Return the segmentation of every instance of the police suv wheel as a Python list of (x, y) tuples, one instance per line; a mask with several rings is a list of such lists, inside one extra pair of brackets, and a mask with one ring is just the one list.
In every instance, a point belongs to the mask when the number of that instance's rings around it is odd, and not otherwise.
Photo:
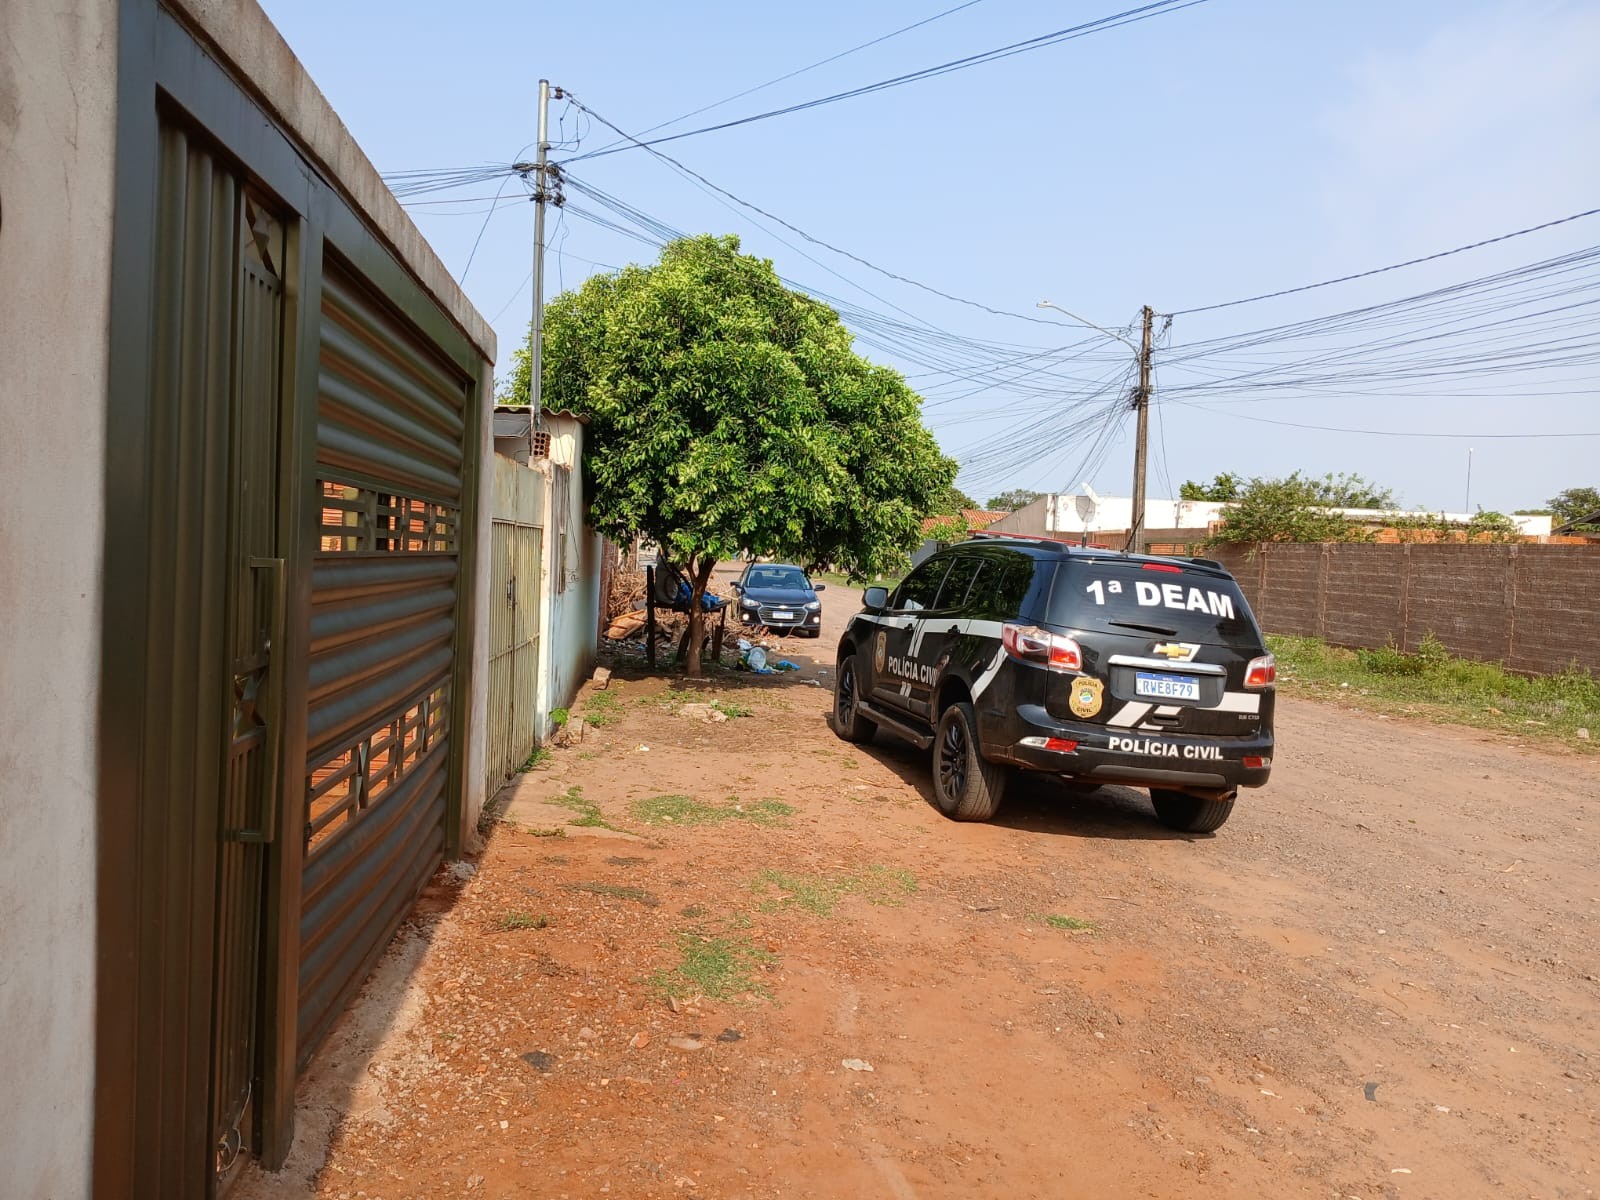
[(1157, 817), (1162, 823), (1175, 830), (1194, 833), (1210, 832), (1219, 828), (1227, 821), (1233, 810), (1234, 800), (1232, 795), (1224, 799), (1204, 799), (1176, 791), (1152, 788), (1150, 794)]
[(979, 751), (974, 713), (970, 703), (958, 702), (947, 707), (940, 716), (935, 733), (933, 752), (933, 782), (936, 801), (942, 813), (951, 819), (967, 821), (986, 821), (993, 817), (1001, 802), (1007, 777), (1005, 767), (985, 761)]
[(833, 726), (837, 735), (848, 742), (860, 743), (870, 741), (877, 728), (875, 723), (859, 712), (860, 688), (860, 677), (856, 669), (855, 655), (850, 654), (839, 657), (835, 678)]

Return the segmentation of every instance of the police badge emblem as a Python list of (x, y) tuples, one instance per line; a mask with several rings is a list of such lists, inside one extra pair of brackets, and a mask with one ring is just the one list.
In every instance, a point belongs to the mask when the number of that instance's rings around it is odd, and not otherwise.
[(886, 633), (880, 630), (876, 638), (874, 656), (874, 666), (875, 672), (880, 674), (885, 670), (887, 654), (887, 644)]
[(1072, 712), (1082, 718), (1092, 717), (1100, 711), (1103, 701), (1103, 681), (1089, 676), (1078, 676), (1072, 681), (1069, 704)]

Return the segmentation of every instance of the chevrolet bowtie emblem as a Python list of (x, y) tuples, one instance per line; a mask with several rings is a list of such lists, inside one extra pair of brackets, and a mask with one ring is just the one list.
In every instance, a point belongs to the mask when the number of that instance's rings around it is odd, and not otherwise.
[(1175, 643), (1162, 643), (1154, 645), (1152, 653), (1178, 661), (1189, 661), (1199, 649), (1198, 645)]

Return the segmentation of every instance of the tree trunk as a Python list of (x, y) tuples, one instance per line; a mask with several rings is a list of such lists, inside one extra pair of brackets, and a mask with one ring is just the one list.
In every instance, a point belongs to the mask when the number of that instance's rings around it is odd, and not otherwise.
[(702, 646), (705, 640), (705, 612), (703, 608), (703, 601), (716, 561), (714, 557), (693, 556), (687, 565), (691, 583), (691, 593), (688, 616), (686, 671), (689, 676), (694, 677), (701, 675)]

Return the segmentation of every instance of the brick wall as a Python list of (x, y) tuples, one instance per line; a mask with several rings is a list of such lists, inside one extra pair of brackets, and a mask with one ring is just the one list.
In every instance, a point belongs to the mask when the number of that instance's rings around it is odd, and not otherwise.
[(1233, 572), (1265, 631), (1314, 637), (1347, 647), (1375, 647), (1390, 643), (1413, 652), (1430, 632), (1458, 657), (1503, 664), (1512, 670), (1545, 673), (1560, 671), (1573, 662), (1600, 674), (1600, 548), (1567, 545), (1275, 544), (1258, 547), (1219, 547), (1211, 553)]

